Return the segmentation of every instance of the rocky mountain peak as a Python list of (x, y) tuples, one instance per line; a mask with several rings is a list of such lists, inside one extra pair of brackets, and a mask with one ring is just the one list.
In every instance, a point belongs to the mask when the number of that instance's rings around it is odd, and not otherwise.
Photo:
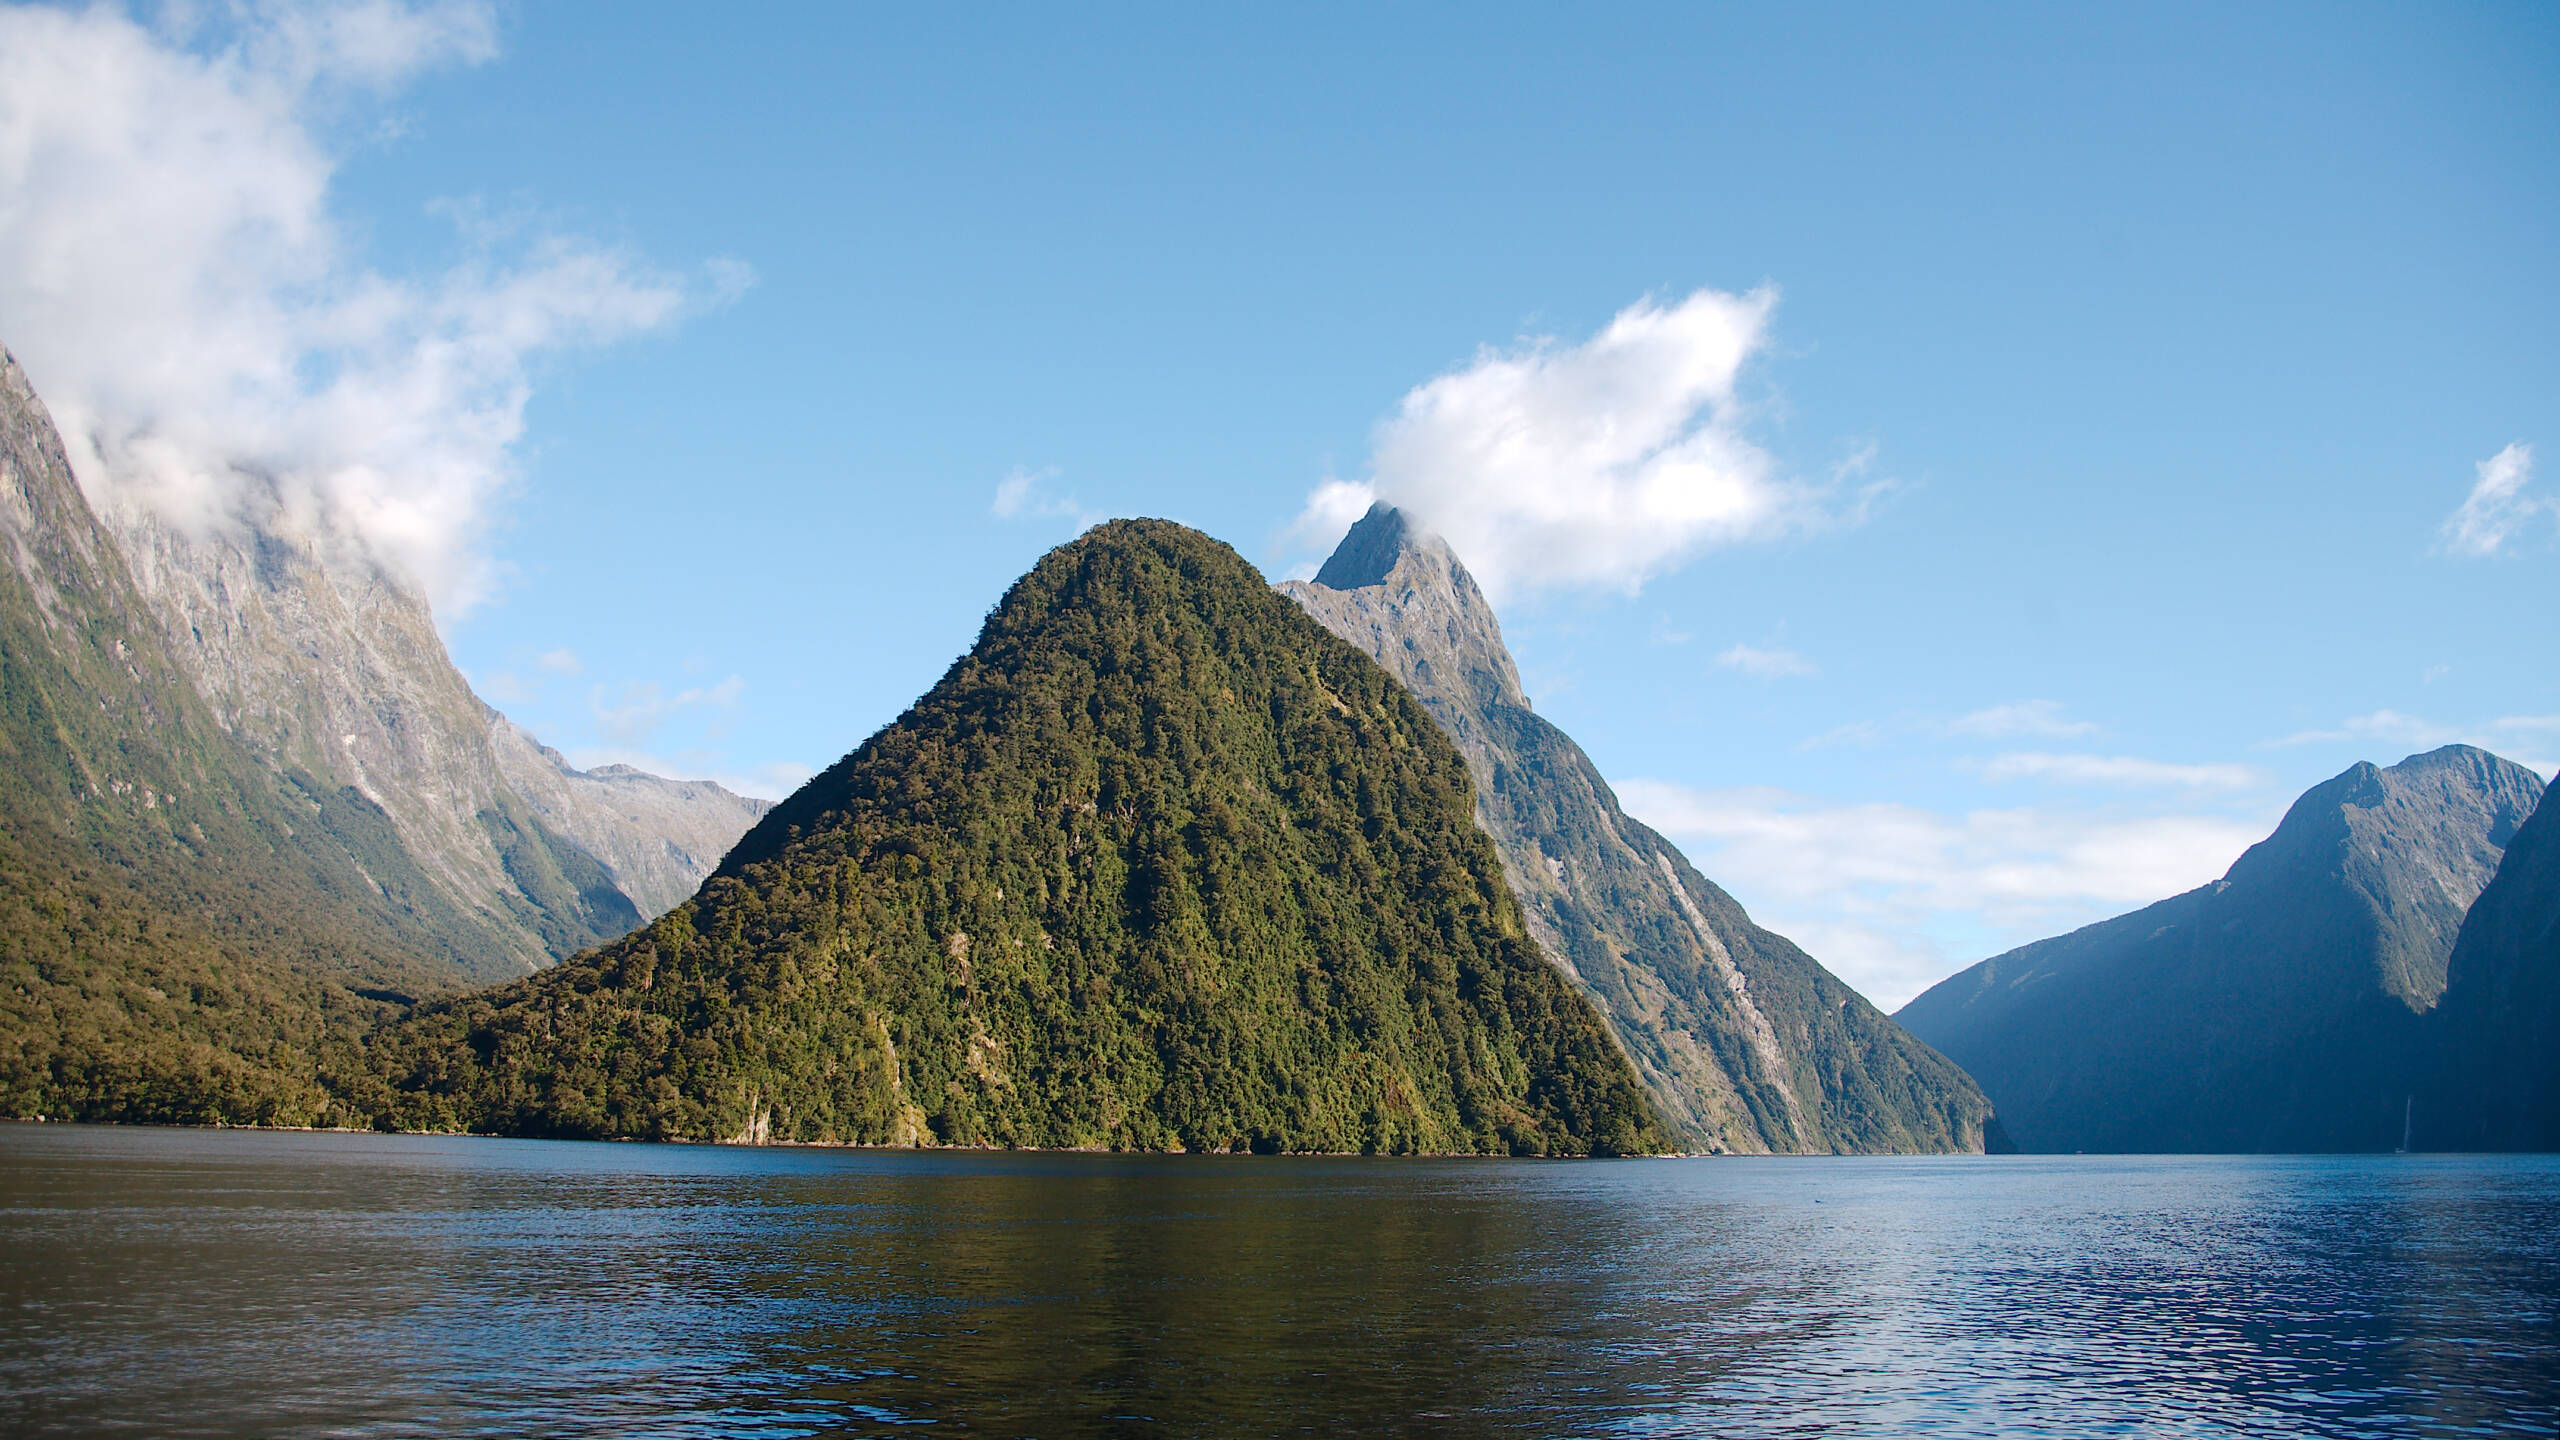
[(1378, 502), (1350, 530), (1312, 582), (1288, 581), (1279, 588), (1321, 621), (1374, 656), (1429, 705), (1442, 700), (1470, 709), (1493, 704), (1530, 708), (1492, 606), (1447, 543), (1389, 503)]
[[(2411, 1059), (2436, 1023), (2427, 1013), (2462, 988), (2451, 977), (2456, 940), (2544, 790), (2535, 772), (2470, 746), (2449, 746), (2385, 767), (2359, 762), (2302, 794), (2273, 834), (2242, 856), (2222, 880), (2134, 912), (1985, 960), (1917, 997), (1897, 1017), (1978, 1077), (2016, 1141), (2029, 1150), (2216, 1151), (2371, 1150), (2397, 1143), (2408, 1117)], [(2472, 1009), (2495, 1008), (2474, 990)]]
[(2449, 745), (2385, 768), (2361, 762), (2302, 795), (2273, 834), (2234, 864), (2228, 877), (2235, 886), (2285, 888), (2327, 879), (2366, 899), (2377, 918), (2379, 980), (2385, 989), (2416, 1011), (2430, 1007), (2445, 988), (2446, 965), (2466, 911), (2497, 872), (2506, 844), (2534, 811), (2544, 787), (2539, 776), (2525, 767), (2469, 745)]
[(1490, 602), (1447, 543), (1392, 505), (1378, 503), (1352, 527), (1313, 581), (1288, 581), (1277, 587), (1332, 632), (1370, 654), (1412, 692), (1466, 759), (1475, 785), (1478, 823), (1493, 840), (1537, 945), (1596, 1004), (1662, 1112), (1696, 1149), (1751, 1151), (1980, 1149), (1986, 1142), (1985, 1103), (1968, 1078), (1899, 1029), (1782, 936), (1763, 930), (1660, 836), (1626, 815), (1588, 756), (1566, 735), (1531, 712)]
[(1448, 548), (1426, 532), (1418, 531), (1399, 508), (1377, 501), (1347, 533), (1314, 579), (1329, 588), (1345, 590), (1384, 585), (1409, 551), (1433, 544), (1445, 552)]

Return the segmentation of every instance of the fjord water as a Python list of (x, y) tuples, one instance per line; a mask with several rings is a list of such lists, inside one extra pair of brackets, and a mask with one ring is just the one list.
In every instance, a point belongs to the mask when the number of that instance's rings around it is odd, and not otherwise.
[(0, 1433), (198, 1436), (547, 1435), (1261, 1435), (1326, 1432), (1479, 1435), (2552, 1434), (2560, 1412), (2560, 1162), (2551, 1157), (2272, 1159), (1963, 1158), (1584, 1162), (1402, 1161), (738, 1149), (0, 1124)]

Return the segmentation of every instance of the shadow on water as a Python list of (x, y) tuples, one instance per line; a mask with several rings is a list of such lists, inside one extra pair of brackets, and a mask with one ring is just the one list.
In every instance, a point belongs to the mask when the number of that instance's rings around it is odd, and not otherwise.
[(1473, 1435), (2551, 1434), (2560, 1420), (2560, 1166), (2547, 1159), (1725, 1161), (1573, 1163), (851, 1153), (15, 1126), (0, 1126), (0, 1430), (12, 1435), (1266, 1435), (1323, 1432)]

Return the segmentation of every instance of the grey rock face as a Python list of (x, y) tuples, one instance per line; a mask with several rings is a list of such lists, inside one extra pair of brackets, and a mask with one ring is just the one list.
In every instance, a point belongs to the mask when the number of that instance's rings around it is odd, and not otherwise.
[(771, 806), (771, 802), (738, 795), (713, 782), (672, 780), (619, 764), (582, 771), (494, 710), (483, 708), (498, 775), (540, 822), (602, 861), (644, 920), (654, 918), (691, 897), (732, 846)]
[[(112, 534), (97, 520), (72, 474), (51, 418), (13, 357), (0, 349), (0, 550), (10, 562), (0, 575), (0, 907), (25, 921), (0, 962), (44, 961), (46, 974), (21, 980), (12, 998), (45, 1007), (45, 987), (81, 994), (77, 1009), (122, 993), (94, 967), (118, 964), (62, 900), (72, 896), (106, 914), (157, 916), (189, 946), (205, 942), (243, 955), (366, 983), (406, 986), (449, 982), (468, 967), (459, 920), (402, 852), (381, 846), (381, 813), (302, 772), (260, 763), (225, 732), (169, 651), (159, 615), (137, 588)], [(7, 1040), (48, 1050), (69, 1042), (48, 1022), (31, 1043), (22, 1029)], [(30, 903), (47, 921), (26, 919)]]
[(1982, 1084), (2021, 1149), (2069, 1151), (2367, 1151), (2393, 1148), (2400, 1138), (2428, 1011), (2444, 993), (2456, 934), (2544, 789), (2534, 772), (2469, 746), (2450, 746), (2383, 769), (2362, 762), (2301, 796), (2272, 836), (2243, 855), (2222, 880), (2136, 912), (1981, 962), (1914, 999), (1896, 1018), (1965, 1066)]
[[(141, 505), (110, 504), (98, 515), (175, 659), (224, 731), (267, 765), (353, 807), (368, 833), (341, 837), (377, 869), (387, 842), (433, 893), (432, 909), (471, 979), (511, 978), (623, 933), (686, 898), (768, 805), (707, 783), (666, 781), (634, 771), (579, 772), (481, 702), (447, 656), (424, 599), (367, 558), (333, 545), (273, 496), (248, 496), (221, 525), (184, 530)], [(10, 528), (21, 533), (68, 534), (36, 517)]]
[(1907, 1034), (1786, 939), (1760, 928), (1657, 833), (1624, 814), (1608, 786), (1573, 740), (1532, 713), (1490, 605), (1447, 545), (1381, 504), (1355, 525), (1313, 583), (1287, 582), (1278, 587), (1335, 633), (1371, 654), (1414, 693), (1467, 759), (1477, 790), (1480, 823), (1494, 841), (1538, 943), (1597, 1005), (1664, 1115), (1693, 1147), (1751, 1153), (1981, 1150), (1989, 1107), (1963, 1072)]

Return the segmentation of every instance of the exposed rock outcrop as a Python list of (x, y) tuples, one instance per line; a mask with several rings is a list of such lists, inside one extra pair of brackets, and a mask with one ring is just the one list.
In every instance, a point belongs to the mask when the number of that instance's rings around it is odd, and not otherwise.
[(330, 544), (275, 497), (248, 496), (224, 521), (193, 534), (140, 504), (110, 504), (103, 515), (168, 634), (172, 650), (225, 729), (274, 767), (316, 777), (380, 810), (402, 850), (477, 935), (467, 946), (475, 979), (511, 978), (623, 933), (684, 898), (767, 806), (705, 782), (671, 782), (623, 768), (592, 775), (576, 770), (481, 702), (448, 657), (423, 598), (366, 557)]
[(1491, 606), (1448, 545), (1382, 504), (1355, 525), (1314, 580), (1277, 587), (1335, 633), (1377, 658), (1413, 692), (1466, 759), (1476, 785), (1478, 822), (1493, 840), (1542, 950), (1595, 1002), (1660, 1108), (1691, 1147), (1745, 1152), (1897, 1152), (1983, 1149), (1989, 1105), (1958, 1067), (1914, 1039), (1787, 939), (1761, 928), (1658, 834), (1627, 815), (1578, 744), (1532, 712)]

